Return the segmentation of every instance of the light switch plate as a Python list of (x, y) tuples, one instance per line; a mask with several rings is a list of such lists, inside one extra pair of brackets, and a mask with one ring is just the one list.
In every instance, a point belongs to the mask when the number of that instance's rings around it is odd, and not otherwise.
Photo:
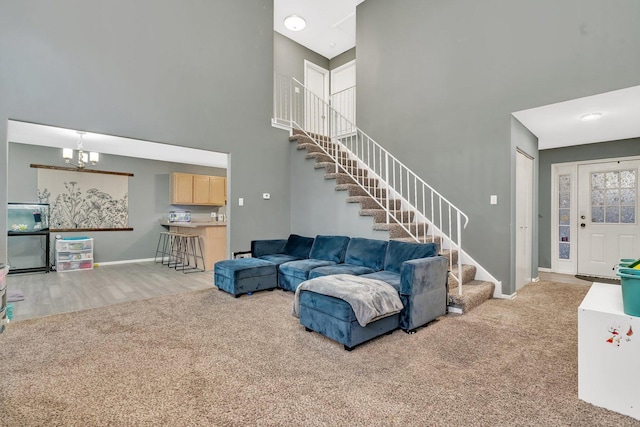
[(497, 195), (491, 195), (490, 198), (490, 204), (493, 205), (497, 205)]
[(239, 206), (244, 206), (244, 200), (243, 198), (239, 198), (238, 203)]

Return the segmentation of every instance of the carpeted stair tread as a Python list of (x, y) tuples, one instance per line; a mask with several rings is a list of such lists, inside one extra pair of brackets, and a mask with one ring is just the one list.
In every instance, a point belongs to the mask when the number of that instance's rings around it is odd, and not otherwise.
[(475, 280), (467, 283), (462, 286), (462, 295), (458, 295), (458, 290), (457, 286), (454, 287), (449, 284), (449, 305), (459, 309), (465, 314), (474, 308), (480, 305), (484, 302), (492, 298), (495, 288), (495, 284), (491, 282)]
[[(350, 174), (354, 176), (367, 177), (368, 175), (368, 170), (351, 166), (344, 166), (340, 165), (339, 170), (340, 173), (346, 173)], [(316, 162), (314, 168), (318, 169), (324, 167), (327, 173), (336, 173), (336, 163), (332, 162)]]
[[(361, 209), (359, 214), (362, 216), (371, 216), (374, 218), (374, 222), (379, 223), (383, 223), (387, 222), (387, 213), (384, 209), (381, 208), (377, 209)], [(394, 210), (390, 211), (390, 216), (394, 217), (401, 222), (411, 222), (415, 216), (415, 212), (406, 210)]]
[(458, 252), (457, 250), (443, 249), (441, 251), (440, 249), (440, 254), (450, 260), (453, 264), (457, 264), (458, 260)]
[(426, 235), (428, 236), (423, 236), (419, 237), (418, 241), (412, 237), (408, 236), (402, 237), (390, 237), (390, 240), (401, 241), (399, 242), (416, 243), (429, 243), (433, 242), (440, 246), (441, 238), (442, 237), (438, 236)]
[(384, 199), (387, 193), (386, 189), (377, 188), (373, 187), (364, 187), (364, 188), (357, 184), (344, 184), (346, 187), (343, 189), (348, 190), (350, 196), (368, 196), (370, 195), (377, 198)]
[(428, 224), (424, 223), (419, 223), (416, 230), (416, 223), (399, 224), (397, 223), (373, 223), (373, 229), (376, 230), (389, 231), (390, 239), (394, 239), (400, 237), (411, 237), (411, 235), (405, 228), (411, 231), (411, 233), (415, 235), (419, 238), (424, 237), (428, 232)]
[[(355, 179), (347, 174), (342, 173), (338, 173), (336, 178), (337, 184), (356, 184), (356, 179)], [(378, 180), (374, 178), (358, 178), (357, 181), (364, 185), (364, 186), (375, 187), (378, 185)]]
[[(361, 203), (361, 209), (377, 209), (381, 208), (377, 200), (369, 196), (348, 196), (346, 201), (349, 203)], [(387, 202), (391, 208), (398, 209), (401, 207), (401, 200), (391, 200)], [(387, 203), (385, 200), (385, 204)]]
[[(462, 264), (462, 281), (463, 285), (474, 280), (475, 279), (476, 269), (475, 265), (466, 264)], [(456, 262), (453, 267), (449, 275), (449, 282), (450, 286), (457, 286), (458, 282), (456, 277), (458, 274), (458, 266)]]

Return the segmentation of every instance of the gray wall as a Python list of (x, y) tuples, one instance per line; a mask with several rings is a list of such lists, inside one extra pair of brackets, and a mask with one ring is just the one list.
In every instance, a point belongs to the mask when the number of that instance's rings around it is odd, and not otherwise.
[(274, 31), (274, 69), (276, 75), (283, 75), (295, 78), (300, 82), (304, 84), (304, 59), (326, 69), (329, 69), (330, 62), (327, 58)]
[[(229, 184), (230, 247), (232, 251), (248, 247), (250, 239), (286, 236), (290, 230), (289, 151), (286, 133), (270, 126), (273, 97), (273, 1), (234, 2), (218, 0), (203, 2), (159, 2), (151, 0), (127, 1), (28, 0), (18, 2), (3, 0), (1, 4), (0, 23), (0, 135), (6, 135), (7, 119), (11, 119), (230, 153)], [(0, 193), (0, 262), (6, 260), (7, 144), (0, 146), (1, 183)], [(271, 192), (272, 203), (257, 208), (263, 192)], [(244, 207), (238, 207), (238, 197), (244, 197)]]
[[(640, 1), (567, 0), (560, 2), (553, 0), (527, 1), (500, 0), (480, 2), (474, 0), (444, 1), (405, 0), (401, 1), (368, 0), (357, 7), (358, 96), (357, 121), (360, 127), (470, 215), (470, 223), (465, 232), (464, 245), (471, 255), (503, 283), (503, 293), (510, 294), (514, 291), (512, 268), (512, 172), (514, 168), (514, 145), (511, 141), (511, 112), (640, 84), (640, 28), (637, 24)], [(499, 205), (489, 205), (490, 194), (498, 194)]]
[[(134, 231), (102, 232), (56, 233), (64, 235), (86, 235), (94, 238), (94, 257), (97, 262), (117, 261), (150, 258), (154, 257), (159, 233), (168, 229), (160, 225), (159, 220), (165, 218), (170, 210), (190, 210), (193, 216), (198, 216), (203, 219), (209, 217), (212, 211), (218, 212), (222, 208), (201, 206), (170, 206), (170, 172), (181, 172), (221, 176), (226, 176), (226, 170), (222, 169), (110, 155), (102, 153), (100, 157), (100, 162), (90, 168), (95, 170), (128, 172), (135, 175), (129, 178), (129, 225)], [(37, 169), (29, 167), (31, 163), (47, 165), (64, 166), (61, 155), (61, 149), (33, 145), (9, 143), (9, 186), (8, 197), (10, 202), (37, 202)]]
[(540, 150), (539, 191), (540, 196), (539, 243), (539, 267), (551, 268), (551, 184), (552, 180), (551, 171), (551, 166), (556, 163), (564, 163), (623, 157), (636, 156), (640, 155), (640, 138), (632, 138), (623, 140), (544, 150)]
[(356, 59), (356, 47), (350, 49), (335, 57), (330, 60), (329, 69), (333, 70), (334, 69), (339, 67), (351, 61)]
[(373, 217), (359, 217), (360, 203), (347, 203), (348, 191), (335, 191), (336, 180), (324, 180), (325, 168), (314, 169), (315, 159), (305, 159), (306, 150), (297, 150), (296, 144), (291, 144), (291, 232), (307, 236), (314, 236), (318, 234), (341, 235), (388, 240), (389, 236), (387, 232), (373, 230)]

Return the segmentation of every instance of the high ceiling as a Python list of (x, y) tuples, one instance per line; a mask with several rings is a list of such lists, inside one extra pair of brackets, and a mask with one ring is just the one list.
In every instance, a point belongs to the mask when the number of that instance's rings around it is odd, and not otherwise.
[[(354, 47), (356, 43), (356, 6), (365, 0), (274, 0), (274, 30), (304, 46), (330, 59)], [(305, 19), (306, 27), (301, 31), (291, 31), (284, 27), (284, 19), (290, 15), (296, 15)]]
[[(539, 149), (546, 149), (631, 138), (640, 136), (640, 86), (629, 88), (516, 112), (514, 116), (539, 138)], [(330, 59), (356, 46), (356, 6), (365, 0), (274, 0), (274, 30), (304, 46)], [(283, 22), (288, 15), (295, 15), (305, 18), (307, 25), (303, 30), (295, 32), (285, 28)], [(584, 115), (593, 112), (603, 113), (600, 120), (585, 122), (579, 119)]]

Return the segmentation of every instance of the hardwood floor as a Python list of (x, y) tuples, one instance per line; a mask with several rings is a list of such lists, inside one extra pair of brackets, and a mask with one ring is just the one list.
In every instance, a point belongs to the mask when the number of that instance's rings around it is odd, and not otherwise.
[(201, 272), (186, 274), (152, 262), (99, 266), (92, 270), (57, 273), (17, 274), (7, 276), (7, 290), (21, 290), (25, 297), (23, 301), (13, 302), (14, 308), (13, 321), (105, 306), (124, 302), (144, 299), (202, 289), (213, 288), (213, 271)]

